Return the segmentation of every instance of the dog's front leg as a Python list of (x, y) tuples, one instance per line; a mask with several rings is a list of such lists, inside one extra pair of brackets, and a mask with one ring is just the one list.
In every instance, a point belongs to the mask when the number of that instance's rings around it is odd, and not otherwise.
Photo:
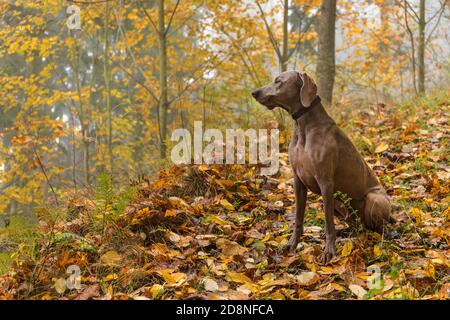
[(336, 233), (335, 229), (333, 215), (334, 217), (334, 200), (333, 196), (334, 190), (334, 184), (330, 181), (326, 181), (328, 182), (319, 183), (323, 200), (326, 223), (325, 229), (326, 237), (325, 249), (322, 258), (322, 262), (326, 264), (336, 255), (335, 243), (336, 237)]
[(285, 248), (286, 252), (296, 248), (300, 237), (303, 233), (304, 217), (306, 202), (307, 190), (305, 186), (301, 181), (298, 176), (294, 172), (294, 182), (295, 204), (295, 217), (294, 230), (292, 235)]

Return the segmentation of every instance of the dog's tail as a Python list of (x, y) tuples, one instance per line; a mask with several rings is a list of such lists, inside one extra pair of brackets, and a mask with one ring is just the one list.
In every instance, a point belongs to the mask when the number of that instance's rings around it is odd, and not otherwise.
[(363, 223), (365, 227), (371, 230), (378, 231), (382, 231), (383, 225), (393, 221), (393, 219), (391, 216), (391, 205), (388, 197), (383, 190), (375, 190), (370, 192), (366, 195), (366, 199), (364, 209), (363, 219)]

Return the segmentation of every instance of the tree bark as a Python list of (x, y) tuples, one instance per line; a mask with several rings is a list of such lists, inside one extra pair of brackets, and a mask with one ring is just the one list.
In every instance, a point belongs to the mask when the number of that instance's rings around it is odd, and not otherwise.
[(288, 62), (289, 58), (288, 53), (289, 55), (288, 49), (289, 51), (289, 33), (288, 29), (289, 11), (289, 0), (285, 0), (284, 3), (284, 10), (283, 31), (283, 41), (282, 54), (282, 58), (280, 62), (280, 66), (281, 72), (283, 72), (287, 71)]
[(425, 94), (425, 24), (426, 26), (425, 17), (425, 0), (420, 0), (419, 19), (419, 36), (418, 59), (418, 84), (419, 94)]
[(79, 64), (80, 54), (78, 44), (75, 49), (76, 50), (74, 60), (74, 80), (76, 87), (79, 103), (78, 117), (80, 122), (82, 139), (83, 151), (84, 173), (84, 182), (87, 187), (90, 182), (90, 158), (89, 145), (90, 143), (88, 135), (89, 129), (87, 116), (84, 109), (82, 97), (80, 79)]
[(158, 0), (159, 33), (160, 64), (160, 74), (159, 78), (160, 86), (159, 112), (160, 130), (160, 156), (162, 159), (166, 158), (166, 146), (167, 118), (168, 93), (167, 86), (167, 70), (168, 66), (167, 61), (167, 36), (165, 22), (165, 0)]
[(325, 103), (330, 104), (332, 103), (332, 99), (335, 73), (335, 33), (336, 11), (336, 0), (322, 0), (321, 11), (319, 18), (319, 28), (318, 36), (319, 40), (318, 44), (317, 67), (316, 66), (317, 79), (318, 93)]
[(108, 62), (109, 46), (109, 0), (105, 4), (105, 21), (104, 25), (105, 31), (104, 37), (105, 37), (104, 67), (105, 94), (106, 101), (107, 115), (107, 147), (109, 160), (110, 172), (112, 178), (114, 170), (113, 165), (113, 160), (112, 137), (112, 113), (111, 100), (110, 79), (110, 75)]
[(408, 4), (407, 0), (404, 0), (404, 16), (406, 28), (409, 35), (411, 46), (411, 54), (412, 74), (412, 79), (415, 96), (416, 95), (418, 94), (416, 83), (416, 66), (415, 47), (414, 36), (408, 22), (408, 9), (407, 4)]

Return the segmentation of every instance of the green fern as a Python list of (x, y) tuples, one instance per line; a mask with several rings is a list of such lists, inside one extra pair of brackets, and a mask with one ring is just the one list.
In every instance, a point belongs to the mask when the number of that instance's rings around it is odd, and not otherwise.
[(97, 179), (97, 184), (95, 196), (95, 200), (96, 208), (97, 212), (106, 215), (110, 215), (113, 211), (113, 204), (114, 196), (112, 178), (110, 174), (104, 173), (100, 173)]
[(110, 174), (102, 173), (98, 176), (97, 185), (95, 199), (97, 213), (101, 219), (105, 220), (115, 220), (119, 216), (124, 213), (125, 209), (128, 204), (133, 198), (137, 196), (138, 192), (138, 187), (130, 187), (123, 191), (117, 194), (114, 191), (113, 182)]
[(117, 198), (118, 198), (116, 203), (114, 207), (114, 211), (113, 218), (115, 218), (124, 213), (126, 207), (132, 199), (136, 197), (138, 194), (138, 188), (137, 186), (133, 186), (126, 189), (126, 190), (119, 194)]

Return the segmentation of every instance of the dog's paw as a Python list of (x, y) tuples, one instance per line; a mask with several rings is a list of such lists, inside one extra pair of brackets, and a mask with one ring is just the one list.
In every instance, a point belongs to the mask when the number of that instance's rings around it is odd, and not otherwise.
[(322, 254), (320, 259), (322, 264), (328, 264), (336, 255), (336, 249), (334, 244), (328, 244), (328, 242), (325, 246), (325, 248), (323, 254)]
[(292, 235), (290, 239), (286, 245), (284, 246), (283, 251), (285, 252), (289, 252), (296, 249), (297, 245), (298, 245), (300, 236)]

